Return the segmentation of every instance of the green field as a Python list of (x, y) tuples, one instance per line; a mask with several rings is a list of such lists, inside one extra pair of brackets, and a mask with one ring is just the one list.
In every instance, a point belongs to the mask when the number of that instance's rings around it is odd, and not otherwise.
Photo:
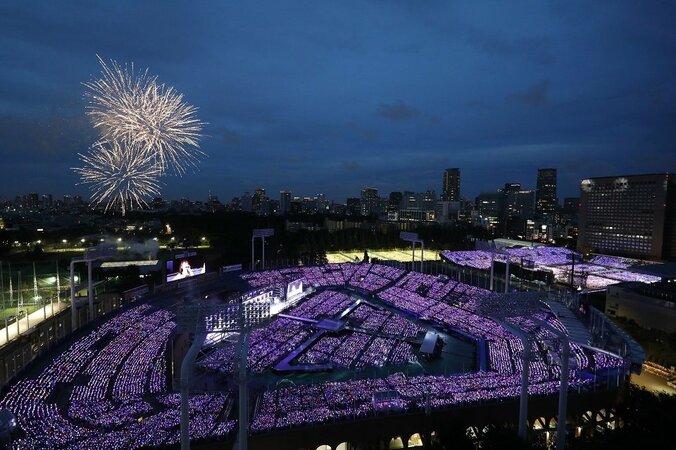
[[(16, 306), (12, 307), (8, 307), (3, 310), (0, 306), (0, 328), (4, 327), (4, 318), (6, 317), (17, 316), (17, 310)], [(24, 304), (24, 305), (21, 309), (29, 314), (35, 311), (41, 307), (41, 305), (28, 305)], [(26, 316), (21, 316), (24, 317)]]
[[(382, 260), (391, 260), (403, 262), (410, 262), (412, 259), (412, 249), (400, 248), (402, 249), (377, 250), (367, 249), (369, 258), (376, 258)], [(327, 259), (329, 263), (334, 263), (353, 262), (357, 258), (361, 261), (364, 254), (364, 250), (353, 250), (351, 251), (346, 251), (327, 253)], [(440, 260), (439, 255), (437, 251), (424, 251), (424, 258), (426, 261), (433, 260)], [(420, 262), (421, 253), (419, 248), (416, 248), (415, 256), (415, 260)]]

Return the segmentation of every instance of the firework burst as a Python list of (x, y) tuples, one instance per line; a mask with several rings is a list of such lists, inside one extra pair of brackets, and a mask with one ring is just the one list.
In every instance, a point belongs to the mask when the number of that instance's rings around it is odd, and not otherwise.
[(87, 154), (78, 154), (85, 167), (72, 169), (81, 176), (81, 184), (88, 184), (91, 191), (91, 204), (95, 207), (99, 205), (104, 205), (106, 211), (115, 208), (120, 208), (123, 215), (130, 209), (147, 206), (145, 199), (151, 196), (156, 196), (160, 194), (160, 187), (159, 178), (162, 174), (160, 168), (156, 163), (152, 154), (143, 147), (136, 145), (126, 145), (113, 141), (109, 143), (100, 141), (94, 144)]
[(135, 72), (134, 66), (120, 66), (114, 60), (108, 65), (99, 57), (103, 77), (83, 84), (87, 88), (86, 97), (88, 101), (87, 113), (104, 141), (129, 143), (132, 147), (144, 147), (162, 173), (169, 171), (181, 176), (189, 168), (194, 167), (205, 154), (199, 148), (199, 141), (204, 124), (195, 117), (197, 108), (185, 102), (182, 94), (177, 93), (173, 88), (157, 83), (157, 77), (148, 75), (148, 70)]

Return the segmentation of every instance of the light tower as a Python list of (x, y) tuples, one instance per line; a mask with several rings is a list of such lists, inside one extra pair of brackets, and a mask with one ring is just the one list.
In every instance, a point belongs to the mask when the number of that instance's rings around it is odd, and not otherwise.
[(248, 426), (248, 379), (246, 370), (248, 346), (248, 334), (254, 326), (270, 317), (270, 298), (263, 300), (255, 299), (234, 303), (211, 305), (192, 304), (179, 306), (177, 313), (177, 330), (194, 334), (194, 339), (181, 364), (180, 386), (181, 396), (181, 413), (180, 434), (181, 450), (190, 450), (189, 419), (189, 391), (193, 365), (207, 335), (211, 333), (222, 333), (239, 332), (239, 365), (237, 379), (239, 390), (239, 429), (236, 447), (240, 450), (247, 450)]
[(518, 427), (519, 435), (522, 439), (526, 439), (527, 427), (527, 422), (529, 371), (530, 358), (532, 354), (533, 329), (528, 329), (513, 319), (526, 317), (561, 341), (561, 370), (557, 424), (557, 450), (564, 450), (565, 446), (567, 398), (569, 379), (569, 365), (570, 345), (568, 335), (564, 332), (537, 318), (535, 314), (548, 308), (543, 301), (548, 295), (538, 292), (520, 292), (505, 294), (493, 294), (482, 302), (481, 306), (482, 314), (492, 318), (508, 330), (519, 337), (525, 347), (522, 356), (522, 378)]

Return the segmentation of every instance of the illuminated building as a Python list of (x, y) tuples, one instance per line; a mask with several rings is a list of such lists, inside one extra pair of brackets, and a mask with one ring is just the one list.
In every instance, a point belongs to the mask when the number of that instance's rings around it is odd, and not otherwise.
[(557, 170), (553, 168), (546, 168), (544, 169), (538, 169), (538, 173), (536, 187), (536, 212), (543, 217), (550, 217), (558, 210), (557, 187)]
[(674, 231), (676, 220), (674, 175), (668, 173), (594, 178), (582, 180), (580, 204), (578, 249), (583, 252), (591, 252), (648, 259), (672, 259), (676, 254), (676, 237)]
[(447, 201), (453, 201), (455, 202), (460, 201), (460, 168), (451, 168), (445, 170), (443, 180), (443, 185), (442, 200)]

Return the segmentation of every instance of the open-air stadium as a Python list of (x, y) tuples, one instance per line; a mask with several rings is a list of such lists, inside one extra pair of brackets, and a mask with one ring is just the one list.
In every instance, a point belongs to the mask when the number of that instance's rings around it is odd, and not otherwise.
[(511, 265), (521, 267), (530, 266), (531, 269), (551, 273), (553, 281), (566, 284), (570, 284), (572, 272), (574, 279), (574, 285), (592, 289), (604, 289), (610, 285), (630, 281), (652, 283), (660, 281), (660, 277), (641, 273), (638, 269), (649, 262), (628, 258), (603, 255), (590, 255), (587, 260), (583, 262), (583, 255), (568, 249), (559, 247), (538, 246), (536, 247), (506, 248), (498, 250), (444, 251), (440, 253), (441, 259), (457, 266), (488, 272), (491, 268), (492, 261), (504, 264), (509, 259)]
[[(563, 366), (568, 367), (566, 427), (595, 427), (598, 416), (610, 423), (613, 394), (632, 367), (643, 361), (624, 344), (585, 328), (567, 306), (575, 299), (550, 299), (539, 294), (502, 296), (450, 279), (378, 264), (342, 263), (206, 276), (165, 286), (159, 291), (81, 329), (27, 370), (2, 396), (0, 407), (10, 410), (18, 422), (11, 448), (85, 449), (178, 447), (181, 437), (181, 385), (188, 394), (185, 410), (191, 445), (196, 448), (219, 448), (245, 439), (251, 449), (327, 449), (424, 447), (452, 419), (475, 431), (496, 420), (516, 422), (522, 410), (528, 429), (555, 432)], [(528, 414), (518, 407), (522, 386), (526, 386), (530, 407)], [(265, 305), (255, 318), (243, 316), (251, 304)], [(243, 342), (247, 345), (245, 372), (238, 363)], [(239, 320), (229, 319), (229, 308), (239, 308)], [(191, 376), (181, 373), (181, 364), (188, 360)], [(524, 378), (524, 361), (530, 362)]]

